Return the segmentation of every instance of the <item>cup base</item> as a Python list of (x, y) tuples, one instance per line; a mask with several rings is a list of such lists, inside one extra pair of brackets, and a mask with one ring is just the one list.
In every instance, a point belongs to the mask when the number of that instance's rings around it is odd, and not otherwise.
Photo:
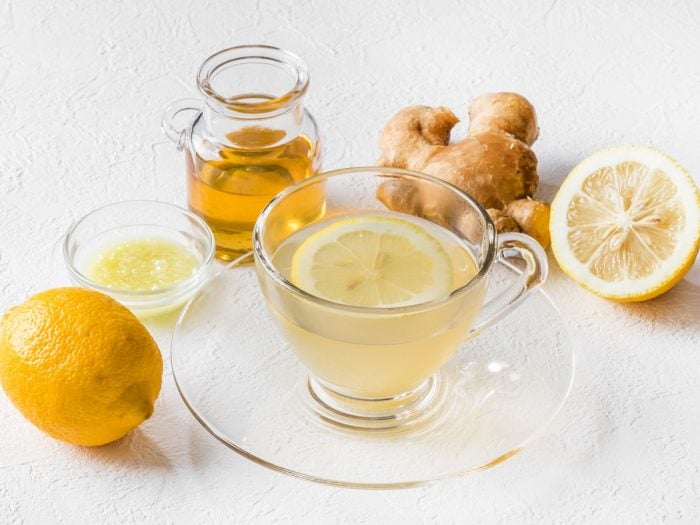
[(325, 424), (339, 429), (363, 432), (394, 434), (416, 429), (430, 424), (439, 412), (443, 397), (443, 385), (438, 372), (414, 389), (396, 396), (383, 398), (359, 398), (342, 393), (315, 377), (309, 376), (307, 385), (310, 396), (310, 408)]

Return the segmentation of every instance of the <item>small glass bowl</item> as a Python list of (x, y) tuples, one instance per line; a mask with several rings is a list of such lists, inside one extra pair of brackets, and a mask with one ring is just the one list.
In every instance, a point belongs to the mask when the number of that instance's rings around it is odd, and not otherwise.
[[(210, 229), (202, 219), (190, 212), (175, 205), (156, 201), (139, 200), (120, 202), (104, 206), (89, 213), (70, 227), (65, 236), (63, 247), (64, 258), (71, 278), (76, 284), (107, 294), (126, 306), (141, 317), (157, 315), (170, 311), (186, 302), (210, 276), (215, 250), (214, 238)], [(96, 282), (87, 276), (87, 268), (105, 248), (119, 241), (133, 238), (159, 238), (178, 243), (194, 255), (199, 265), (192, 275), (170, 286), (153, 290), (136, 291), (112, 288)]]

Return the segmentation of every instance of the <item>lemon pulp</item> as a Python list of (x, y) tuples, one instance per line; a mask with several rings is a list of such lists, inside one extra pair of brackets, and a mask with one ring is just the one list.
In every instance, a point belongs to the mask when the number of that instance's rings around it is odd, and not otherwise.
[(90, 265), (87, 273), (89, 278), (102, 285), (112, 289), (135, 291), (145, 291), (162, 289), (180, 282), (193, 274), (199, 265), (198, 259), (192, 252), (179, 243), (163, 238), (133, 238), (119, 241), (108, 246), (98, 253)]
[(554, 254), (563, 270), (580, 284), (601, 296), (620, 301), (644, 300), (663, 293), (680, 280), (693, 264), (700, 239), (700, 219), (698, 191), (692, 180), (680, 166), (656, 150), (638, 147), (621, 147), (597, 153), (580, 163), (566, 179), (553, 203), (550, 227)]
[(302, 289), (320, 297), (347, 305), (371, 307), (383, 307), (404, 306), (434, 300), (448, 295), (453, 286), (453, 267), (452, 262), (441, 242), (423, 226), (416, 221), (396, 216), (364, 214), (336, 220), (307, 237), (296, 250), (291, 261), (291, 280)]
[(676, 244), (678, 232), (683, 229), (685, 219), (678, 197), (678, 190), (666, 174), (660, 171), (655, 173), (640, 163), (630, 161), (599, 169), (590, 175), (584, 182), (579, 193), (572, 199), (567, 219), (568, 232), (567, 238), (574, 254), (579, 261), (588, 265), (593, 274), (608, 281), (617, 281), (647, 277), (660, 267), (662, 262), (672, 254)]

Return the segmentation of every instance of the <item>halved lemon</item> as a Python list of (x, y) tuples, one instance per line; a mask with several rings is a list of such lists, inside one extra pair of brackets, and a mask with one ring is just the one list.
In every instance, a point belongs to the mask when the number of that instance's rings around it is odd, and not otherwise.
[(564, 181), (552, 204), (550, 226), (553, 253), (563, 271), (579, 284), (602, 297), (622, 302), (647, 300), (663, 293), (679, 282), (692, 266), (697, 254), (700, 240), (700, 192), (688, 173), (673, 160), (657, 150), (645, 147), (626, 146), (601, 151), (587, 158), (574, 168)]
[(380, 215), (363, 215), (337, 220), (309, 236), (297, 249), (292, 259), (291, 270), (291, 280), (295, 285), (308, 292), (328, 300), (348, 305), (370, 307), (390, 307), (411, 305), (437, 299), (450, 293), (453, 280), (451, 260), (439, 240), (419, 224), (402, 218)]

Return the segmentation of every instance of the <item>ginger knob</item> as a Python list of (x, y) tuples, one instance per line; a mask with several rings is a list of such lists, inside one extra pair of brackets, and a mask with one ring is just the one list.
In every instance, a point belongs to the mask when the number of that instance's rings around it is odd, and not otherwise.
[(532, 237), (536, 240), (545, 248), (549, 247), (550, 241), (549, 223), (550, 215), (550, 205), (546, 203), (529, 198), (516, 200), (510, 203), (506, 206), (505, 213), (513, 219), (521, 231)]
[[(483, 95), (474, 99), (469, 109), (470, 121), (469, 136), (450, 145), (450, 132), (459, 120), (454, 113), (443, 107), (413, 106), (402, 109), (388, 121), (381, 134), (380, 145), (382, 152), (378, 165), (409, 169), (430, 174), (458, 187), (488, 209), (499, 231), (522, 231), (531, 235), (546, 247), (549, 243), (549, 205), (530, 199), (538, 186), (537, 159), (530, 147), (538, 137), (539, 131), (534, 107), (527, 99), (515, 93), (502, 92)], [(379, 200), (392, 210), (415, 214), (445, 224), (454, 223), (459, 212), (453, 199), (447, 193), (428, 185), (420, 186), (403, 181), (382, 183), (376, 192)]]
[(534, 108), (528, 100), (520, 95), (515, 93), (502, 92), (482, 95), (473, 100), (469, 109), (469, 116), (470, 120), (469, 135), (491, 131), (504, 131), (529, 146), (535, 142), (539, 134), (536, 116)]

